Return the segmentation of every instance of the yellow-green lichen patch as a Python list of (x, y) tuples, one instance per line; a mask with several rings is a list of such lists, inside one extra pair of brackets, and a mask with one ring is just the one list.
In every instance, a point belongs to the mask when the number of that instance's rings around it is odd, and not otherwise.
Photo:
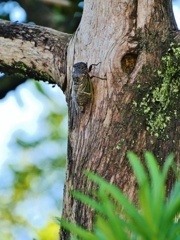
[(124, 145), (125, 139), (120, 139), (117, 143), (115, 147), (115, 149), (120, 150), (121, 150), (123, 143)]
[(140, 108), (142, 113), (146, 115), (146, 121), (147, 129), (150, 133), (152, 135), (159, 137), (170, 124), (172, 118), (178, 118), (178, 106), (177, 102), (180, 96), (179, 92), (180, 84), (180, 44), (171, 43), (170, 47), (167, 53), (162, 58), (162, 70), (156, 70), (157, 78), (157, 82), (156, 86), (150, 88), (150, 90), (142, 99), (140, 103)]

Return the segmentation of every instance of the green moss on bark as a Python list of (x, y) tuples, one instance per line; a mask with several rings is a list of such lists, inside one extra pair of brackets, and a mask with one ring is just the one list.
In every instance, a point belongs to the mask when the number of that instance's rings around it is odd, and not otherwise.
[[(156, 86), (151, 87), (147, 94), (143, 98), (139, 105), (142, 113), (146, 115), (146, 128), (152, 136), (159, 137), (170, 124), (172, 118), (177, 118), (178, 113), (178, 109), (177, 102), (179, 98), (180, 78), (180, 44), (171, 43), (170, 47), (167, 52), (162, 58), (162, 70), (156, 70), (155, 73), (157, 75)], [(134, 100), (134, 105), (137, 106), (137, 104)]]
[(28, 67), (27, 65), (20, 61), (18, 62), (13, 62), (11, 65), (11, 66), (7, 64), (3, 61), (1, 59), (0, 64), (0, 71), (5, 73), (9, 75), (14, 75), (20, 78), (33, 78), (37, 80), (40, 80), (47, 81), (50, 83), (55, 83), (55, 82), (51, 76), (50, 76), (46, 73), (42, 71), (37, 71), (37, 70), (34, 63), (33, 66), (35, 67)]

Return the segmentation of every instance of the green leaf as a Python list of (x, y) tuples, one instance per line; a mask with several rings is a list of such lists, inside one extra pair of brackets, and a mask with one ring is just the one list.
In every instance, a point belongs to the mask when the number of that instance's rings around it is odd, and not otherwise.
[(176, 223), (175, 223), (171, 225), (170, 224), (171, 228), (169, 231), (169, 236), (167, 236), (168, 238), (167, 239), (175, 240), (180, 239), (180, 221)]
[(162, 173), (164, 180), (164, 182), (167, 176), (167, 174), (170, 168), (173, 164), (174, 154), (172, 153), (170, 154), (169, 154), (167, 158), (166, 157), (165, 162), (163, 168)]
[(143, 185), (145, 183), (143, 182), (148, 182), (147, 174), (146, 173), (142, 164), (139, 159), (134, 153), (130, 152), (129, 151), (127, 155), (131, 165), (138, 181), (139, 186)]
[(172, 190), (170, 195), (169, 200), (166, 204), (165, 214), (163, 224), (164, 225), (168, 227), (168, 226), (172, 226), (171, 225), (174, 221), (175, 216), (180, 213), (180, 181), (179, 181), (175, 183), (175, 185)]
[(74, 196), (78, 199), (82, 201), (84, 203), (91, 207), (98, 212), (103, 214), (104, 212), (104, 207), (101, 205), (103, 204), (101, 204), (89, 197), (81, 193), (76, 191), (73, 191), (71, 192), (73, 196)]
[(113, 197), (117, 205), (118, 204), (122, 207), (124, 216), (128, 219), (128, 225), (129, 229), (142, 234), (142, 235), (146, 236), (147, 240), (148, 240), (150, 235), (149, 234), (148, 226), (144, 218), (140, 215), (138, 210), (135, 207), (128, 199), (116, 186), (112, 185), (100, 177), (96, 175), (91, 172), (86, 172), (86, 174), (92, 181), (96, 182), (99, 186), (104, 187), (109, 194)]
[(80, 227), (66, 221), (62, 219), (61, 220), (60, 222), (62, 227), (63, 227), (72, 233), (76, 234), (79, 237), (83, 240), (98, 240), (98, 238), (94, 236), (94, 234)]
[(114, 226), (112, 226), (111, 221), (111, 219), (105, 219), (99, 216), (98, 216), (95, 224), (95, 228), (94, 231), (98, 239), (105, 240), (109, 240), (109, 239), (113, 240), (117, 240), (117, 238), (119, 239), (128, 240), (129, 238), (127, 234), (127, 233), (124, 232), (121, 225), (120, 224), (118, 230), (119, 231), (115, 230)]
[(104, 210), (104, 215), (107, 216), (108, 221), (106, 221), (108, 225), (109, 230), (109, 234), (111, 231), (111, 237), (108, 239), (116, 239), (117, 236), (122, 236), (124, 240), (124, 238), (125, 236), (123, 232), (124, 232), (123, 229), (122, 221), (120, 221), (120, 217), (116, 216), (115, 211), (115, 205), (112, 201), (112, 199), (109, 199), (109, 198), (106, 192), (106, 188), (105, 190), (102, 186), (99, 186), (99, 197), (103, 206)]
[(94, 232), (90, 232), (74, 225), (71, 225), (65, 222), (64, 227), (82, 239), (111, 240), (123, 239), (124, 240), (170, 240), (180, 240), (180, 224), (174, 222), (175, 217), (180, 213), (180, 181), (177, 182), (172, 190), (168, 201), (164, 202), (166, 198), (165, 193), (165, 182), (169, 168), (173, 165), (173, 156), (171, 153), (166, 159), (163, 169), (160, 170), (156, 159), (150, 152), (146, 152), (145, 157), (147, 167), (149, 171), (149, 177), (138, 157), (132, 153), (128, 153), (129, 160), (136, 176), (139, 186), (138, 192), (139, 202), (139, 209), (136, 208), (122, 192), (115, 186), (111, 184), (92, 172), (87, 172), (85, 173), (91, 181), (95, 182), (99, 186), (95, 192), (96, 200), (77, 192), (73, 192), (73, 195), (80, 200), (94, 209), (97, 213), (94, 225)]
[[(139, 185), (138, 196), (139, 202), (139, 206), (142, 212), (144, 224), (143, 225), (147, 224), (146, 225), (146, 229), (148, 230), (150, 229), (149, 226), (151, 226), (151, 228), (154, 228), (154, 220), (152, 214), (152, 195), (150, 188), (148, 177), (146, 172), (145, 171), (143, 166), (139, 159), (134, 153), (130, 152), (129, 151), (128, 156), (129, 160), (137, 179)], [(149, 237), (150, 232), (146, 231), (146, 237)], [(145, 234), (142, 230), (140, 231), (144, 234)]]
[(159, 170), (159, 167), (155, 158), (152, 153), (148, 152), (146, 152), (145, 155), (145, 157), (150, 175), (151, 185), (150, 195), (149, 210), (149, 219), (151, 219), (151, 225), (154, 230), (154, 231), (158, 231), (159, 226), (161, 222), (161, 217), (163, 209), (165, 196), (165, 185), (164, 180), (165, 180)]
[(56, 222), (60, 224), (61, 222), (61, 218), (57, 217), (54, 218)]

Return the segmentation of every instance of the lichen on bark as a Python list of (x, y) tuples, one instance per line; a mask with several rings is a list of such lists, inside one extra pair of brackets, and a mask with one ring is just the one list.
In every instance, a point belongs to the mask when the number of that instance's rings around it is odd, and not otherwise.
[(177, 101), (179, 98), (179, 92), (180, 84), (179, 80), (180, 74), (180, 68), (179, 64), (180, 60), (180, 44), (171, 43), (169, 48), (165, 55), (162, 57), (161, 61), (162, 63), (161, 70), (157, 69), (154, 69), (154, 75), (156, 84), (150, 87), (148, 92), (143, 96), (141, 101), (139, 104), (135, 101), (133, 101), (134, 106), (138, 109), (137, 111), (142, 114), (146, 115), (146, 128), (149, 132), (151, 136), (160, 137), (167, 139), (168, 135), (164, 135), (164, 130), (171, 126), (170, 125), (171, 120), (178, 117), (178, 108)]
[(10, 65), (5, 63), (5, 62), (1, 60), (0, 63), (0, 68), (2, 72), (8, 72), (9, 75), (14, 75), (20, 78), (34, 78), (36, 80), (41, 80), (48, 81), (50, 83), (54, 83), (54, 82), (53, 78), (46, 73), (41, 70), (37, 70), (32, 68), (28, 66), (24, 63), (20, 61), (16, 62), (14, 62)]

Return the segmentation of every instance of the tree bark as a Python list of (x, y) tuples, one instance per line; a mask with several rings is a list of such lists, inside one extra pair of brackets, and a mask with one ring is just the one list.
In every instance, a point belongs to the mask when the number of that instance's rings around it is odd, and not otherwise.
[[(95, 172), (112, 183), (117, 185), (132, 201), (136, 201), (136, 187), (135, 178), (128, 163), (126, 155), (127, 151), (131, 150), (137, 154), (142, 158), (145, 151), (148, 150), (154, 153), (158, 158), (160, 165), (162, 165), (164, 159), (170, 152), (174, 152), (179, 160), (179, 135), (178, 130), (179, 122), (178, 118), (172, 117), (171, 121), (163, 133), (158, 136), (147, 130), (148, 128), (146, 119), (147, 115), (141, 112), (140, 106), (143, 99), (150, 91), (150, 87), (155, 88), (158, 80), (157, 75), (153, 70), (161, 68), (161, 57), (167, 50), (177, 30), (173, 15), (171, 1), (164, 0), (148, 1), (144, 0), (132, 1), (121, 1), (85, 0), (84, 10), (81, 22), (69, 45), (67, 55), (67, 78), (71, 79), (68, 83), (67, 94), (69, 109), (69, 127), (67, 173), (64, 194), (63, 218), (87, 228), (91, 230), (94, 214), (90, 209), (72, 197), (69, 193), (72, 190), (78, 190), (86, 194), (93, 186), (83, 174), (84, 170), (89, 170)], [(78, 113), (74, 110), (72, 91), (72, 79), (73, 64), (77, 62), (86, 62), (89, 64), (101, 62), (94, 70), (93, 75), (100, 77), (108, 77), (105, 82), (93, 77), (94, 100), (92, 104), (87, 107), (84, 114)], [(167, 181), (167, 192), (169, 191), (174, 181), (173, 173)], [(61, 231), (61, 239), (70, 239), (70, 234), (63, 229)], [(176, 102), (179, 106), (179, 97)]]
[(12, 74), (17, 76), (20, 78), (25, 78), (30, 77), (36, 79), (58, 84), (64, 91), (66, 87), (66, 51), (68, 43), (72, 35), (64, 33), (48, 28), (32, 25), (15, 23), (11, 23), (7, 21), (0, 20), (0, 44), (1, 48), (0, 55), (0, 71), (1, 71), (10, 75)]
[[(176, 117), (172, 113), (172, 109), (167, 109), (168, 114), (172, 114), (172, 118), (164, 128), (159, 130), (158, 134), (151, 131), (147, 121), (149, 112), (143, 108), (144, 100), (149, 96), (148, 102), (152, 111), (157, 112), (157, 103), (151, 103), (152, 90), (161, 84), (162, 79), (158, 77), (157, 70), (162, 68), (161, 58), (167, 51), (173, 39), (180, 43), (180, 36), (175, 23), (170, 0), (148, 0), (120, 1), (86, 0), (81, 22), (73, 37), (50, 29), (34, 26), (0, 21), (0, 70), (11, 74), (18, 73), (35, 78), (57, 83), (65, 93), (69, 108), (69, 127), (66, 183), (64, 191), (63, 218), (91, 229), (94, 216), (93, 212), (70, 195), (69, 190), (78, 190), (86, 194), (92, 186), (83, 173), (84, 170), (89, 170), (97, 173), (119, 187), (132, 201), (136, 201), (136, 185), (135, 178), (127, 161), (126, 154), (128, 150), (132, 150), (141, 157), (146, 149), (152, 152), (157, 156), (161, 167), (165, 157), (171, 152), (175, 153), (178, 160), (180, 151), (179, 138), (179, 97), (174, 99), (176, 107)], [(101, 62), (90, 74), (107, 79), (103, 80), (93, 77), (92, 81), (94, 92), (94, 100), (85, 109), (85, 113), (81, 113), (76, 110), (73, 98), (72, 83), (73, 64), (78, 62), (86, 62), (90, 65)], [(169, 192), (174, 180), (174, 175), (170, 175), (167, 182), (167, 192)], [(70, 236), (62, 227), (61, 232), (61, 239), (69, 240)]]

